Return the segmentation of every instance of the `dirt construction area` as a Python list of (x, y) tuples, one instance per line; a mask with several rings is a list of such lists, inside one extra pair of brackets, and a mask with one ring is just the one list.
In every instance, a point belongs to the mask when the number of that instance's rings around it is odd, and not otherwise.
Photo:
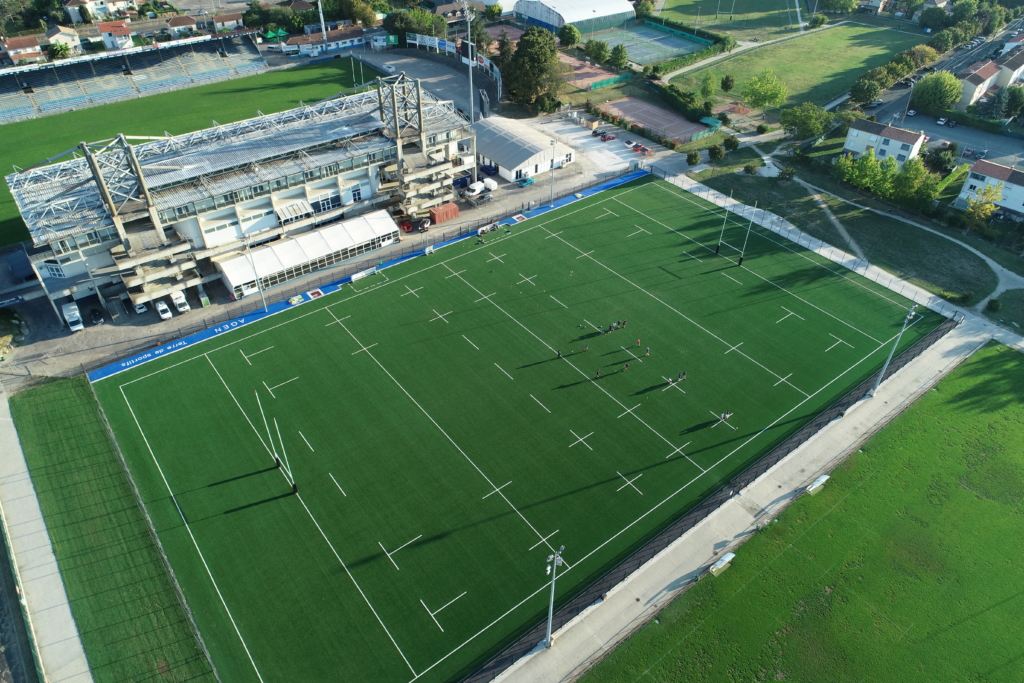
[(692, 135), (708, 130), (707, 126), (689, 121), (680, 115), (665, 108), (650, 104), (632, 97), (626, 97), (605, 103), (600, 105), (601, 109), (609, 113), (624, 117), (630, 121), (637, 122), (644, 126), (650, 131), (659, 133), (663, 137), (683, 143), (691, 141)]
[(572, 69), (566, 72), (566, 80), (576, 87), (585, 90), (593, 83), (615, 77), (617, 74), (603, 69), (596, 65), (585, 62), (560, 52), (558, 57), (561, 62)]

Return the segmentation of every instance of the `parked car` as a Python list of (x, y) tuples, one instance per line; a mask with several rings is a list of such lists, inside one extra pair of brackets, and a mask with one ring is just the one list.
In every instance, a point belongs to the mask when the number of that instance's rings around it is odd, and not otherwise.
[(866, 108), (876, 108), (882, 104), (883, 104), (883, 100), (876, 100), (866, 105), (865, 109)]
[(946, 125), (948, 119), (944, 118), (939, 118), (936, 122), (937, 125), (942, 126)]
[(906, 114), (906, 116), (911, 117), (916, 116), (916, 111), (914, 110), (908, 110)]
[(76, 303), (73, 302), (62, 305), (62, 311), (65, 319), (71, 331), (74, 332), (84, 330), (84, 327), (79, 310)]
[(493, 176), (498, 173), (498, 169), (496, 166), (486, 165), (479, 166), (479, 170), (489, 176)]
[(467, 197), (466, 201), (475, 207), (487, 202), (491, 201), (494, 197), (489, 193), (485, 193), (475, 196)]
[(606, 131), (602, 129), (597, 129), (592, 132), (592, 136), (595, 137), (600, 137), (607, 134), (607, 131)]
[(964, 157), (968, 158), (972, 157), (975, 151), (973, 148), (968, 147), (964, 149), (963, 154)]
[(631, 148), (636, 144), (633, 140), (628, 140), (624, 143), (627, 148)]
[(148, 311), (148, 309), (145, 303), (139, 303), (134, 305), (134, 309), (137, 314), (140, 315)]
[(420, 220), (412, 219), (404, 219), (399, 224), (400, 226), (405, 232), (410, 233), (416, 231), (421, 233), (426, 232), (431, 224), (430, 219), (425, 218)]
[(155, 304), (158, 313), (162, 320), (166, 320), (171, 319), (173, 316), (170, 309), (165, 302), (161, 301), (157, 301)]
[(104, 315), (100, 309), (92, 309), (90, 313), (91, 319), (92, 324), (96, 325), (105, 323)]
[(176, 291), (171, 293), (171, 298), (179, 313), (182, 314), (189, 311), (190, 307), (183, 292), (181, 291)]
[(644, 146), (641, 146), (637, 151), (636, 149), (637, 152), (644, 155), (648, 155), (652, 154), (652, 151), (648, 148)]
[(980, 150), (982, 151), (976, 153), (973, 158), (980, 160), (986, 158), (989, 152), (989, 150)]
[(950, 128), (954, 128), (957, 126), (957, 122), (954, 120), (950, 120), (946, 125)]
[(534, 178), (523, 178), (518, 181), (518, 186), (521, 188), (534, 184), (535, 180)]
[(608, 134), (601, 136), (601, 140), (605, 142), (613, 140), (614, 140), (618, 137), (614, 134)]
[(926, 143), (928, 143), (929, 142), (931, 138), (930, 135), (925, 134), (923, 142)]

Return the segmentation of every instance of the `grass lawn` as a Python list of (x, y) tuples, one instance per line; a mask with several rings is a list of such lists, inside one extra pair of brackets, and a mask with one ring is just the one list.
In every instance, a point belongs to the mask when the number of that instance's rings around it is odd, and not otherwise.
[[(212, 120), (224, 124), (257, 116), (257, 110), (270, 114), (299, 106), (299, 102), (311, 103), (331, 96), (354, 85), (349, 60), (341, 59), (313, 65), (307, 65), (89, 108), (1, 126), (4, 141), (0, 148), (0, 174), (8, 175), (15, 166), (26, 168), (73, 147), (82, 141), (92, 142), (114, 137), (120, 133), (143, 136), (178, 135), (212, 126)], [(0, 246), (30, 239), (6, 183), (0, 183)], [(363, 77), (368, 78), (369, 68), (363, 65)]]
[[(721, 255), (715, 255), (723, 218), (690, 194), (650, 176), (542, 215), (480, 244), (469, 239), (333, 294), (98, 381), (94, 386), (222, 678), (235, 681), (269, 680), (440, 681), (455, 680), (543, 616), (549, 587), (540, 567), (550, 550), (564, 544), (567, 567), (558, 575), (558, 600), (566, 599), (878, 368), (898, 332), (908, 301), (758, 229), (751, 230), (742, 267), (731, 250), (749, 234), (746, 223), (729, 222)], [(935, 327), (941, 317), (926, 311), (902, 338), (905, 348)], [(289, 463), (299, 489), (296, 496), (273, 456)], [(602, 334), (615, 320), (627, 320), (628, 330)], [(726, 410), (735, 414), (725, 425), (716, 416)], [(799, 316), (777, 325), (785, 309)], [(668, 382), (685, 370), (686, 382)]]
[[(709, 69), (719, 76), (731, 74), (737, 79), (733, 96), (738, 97), (749, 79), (759, 74), (766, 68), (771, 68), (789, 88), (788, 107), (810, 101), (821, 106), (848, 91), (852, 85), (866, 70), (885, 64), (896, 54), (925, 41), (923, 36), (904, 33), (875, 27), (844, 25), (814, 31), (798, 38), (738, 53), (735, 57), (698, 71), (687, 72), (671, 80), (682, 89), (694, 90), (702, 72)], [(726, 93), (719, 92), (720, 96), (729, 97)]]
[(1024, 545), (1024, 466), (1019, 445), (1024, 441), (1024, 354), (993, 343), (972, 357), (842, 464), (817, 496), (802, 496), (770, 526), (741, 547), (730, 569), (720, 577), (707, 577), (676, 600), (586, 676), (583, 683), (755, 681), (779, 680), (824, 683), (1019, 680), (1024, 649), (1015, 624), (1023, 607)]
[(984, 314), (992, 319), (1001, 322), (1010, 329), (1018, 332), (1024, 328), (1024, 289), (1014, 289), (1004, 291), (997, 298), (1002, 308), (998, 311), (991, 311), (986, 308)]
[(700, 172), (693, 177), (702, 182), (708, 179), (735, 174), (738, 170), (742, 170), (746, 165), (752, 164), (758, 167), (764, 166), (764, 162), (761, 156), (752, 147), (746, 146), (727, 153), (723, 160), (712, 162), (713, 167)]
[[(798, 30), (796, 3), (804, 0), (723, 0), (719, 5), (698, 0), (667, 0), (659, 16), (691, 26), (697, 25), (701, 28), (717, 32), (729, 32), (738, 40), (748, 40), (757, 36), (762, 40), (770, 40)], [(807, 14), (806, 10), (801, 8), (805, 18)]]
[(55, 381), (12, 395), (10, 406), (69, 599), (94, 679), (99, 683), (131, 681), (188, 681), (212, 683), (216, 680), (192, 632), (107, 433), (89, 384), (84, 377)]

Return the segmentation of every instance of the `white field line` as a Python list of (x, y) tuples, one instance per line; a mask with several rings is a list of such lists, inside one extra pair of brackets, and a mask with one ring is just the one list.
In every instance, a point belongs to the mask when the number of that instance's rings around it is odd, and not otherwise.
[(545, 543), (556, 534), (559, 533), (559, 530), (556, 530), (533, 545), (528, 549), (531, 551), (536, 548), (543, 543)]
[(347, 494), (345, 493), (343, 489), (334, 477), (332, 473), (328, 472), (330, 477), (344, 497), (347, 497)]
[(462, 335), (465, 340), (472, 346), (477, 350), (479, 351), (479, 348), (470, 340), (464, 335)]
[(504, 373), (510, 380), (514, 378), (496, 363), (494, 363), (496, 367)]
[(378, 542), (378, 544), (382, 549), (388, 557), (397, 570), (400, 570), (397, 564), (393, 560), (392, 556), (402, 549), (419, 539), (423, 537), (421, 533), (420, 535), (412, 539), (393, 551), (387, 551), (382, 544), (383, 543)]
[(485, 499), (494, 494), (498, 492), (505, 487), (512, 483), (511, 481), (507, 482), (499, 487), (497, 487), (493, 490), (482, 497), (481, 500)]
[(577, 444), (581, 443), (593, 452), (593, 448), (586, 442), (586, 439), (593, 435), (594, 431), (584, 436), (580, 436), (570, 429), (570, 433), (577, 439), (567, 447), (571, 448)]
[(567, 309), (570, 308), (557, 299), (552, 295), (548, 295), (559, 304), (565, 308)]
[(301, 431), (298, 432), (300, 436), (312, 452), (316, 452), (315, 451)]
[(551, 412), (548, 408), (535, 397), (531, 394), (530, 393), (531, 398), (533, 398), (537, 403), (539, 405), (548, 413), (550, 414)]
[(626, 483), (617, 489), (617, 492), (629, 486), (636, 490), (640, 495), (644, 494), (632, 483), (641, 477), (643, 473), (639, 474), (631, 480), (627, 478), (619, 472), (617, 470), (617, 473)]
[(427, 322), (431, 322), (439, 319), (443, 320), (447, 325), (448, 323), (445, 316), (452, 314), (452, 310), (444, 314), (441, 314), (436, 311), (436, 309), (431, 309), (437, 317), (434, 318)]
[(795, 316), (804, 322), (805, 319), (797, 314), (796, 314), (785, 307), (784, 306), (780, 306), (787, 314), (775, 322), (777, 324), (781, 322), (791, 316)]
[(443, 633), (444, 630), (434, 616), (439, 613), (448, 606), (468, 593), (465, 590), (464, 592), (444, 605), (440, 608), (434, 611), (430, 610), (422, 599), (419, 600), (439, 628)]
[(727, 274), (723, 272), (722, 274), (729, 279), (736, 283), (740, 285), (744, 284), (743, 283)]
[(408, 291), (400, 295), (402, 297), (406, 296), (410, 294), (414, 295), (417, 299), (421, 297), (416, 293), (424, 288), (422, 286), (415, 289), (410, 288), (408, 285), (405, 285)]

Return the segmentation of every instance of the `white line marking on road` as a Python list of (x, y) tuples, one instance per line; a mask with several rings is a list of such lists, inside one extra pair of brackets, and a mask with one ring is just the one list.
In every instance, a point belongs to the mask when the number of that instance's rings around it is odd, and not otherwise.
[(474, 349), (479, 350), (479, 348), (470, 340), (464, 335), (462, 335), (464, 339), (474, 347)]
[(533, 398), (538, 404), (539, 405), (550, 414), (552, 412), (543, 405), (538, 399), (531, 394), (530, 393), (531, 398)]
[(496, 363), (494, 363), (496, 367), (504, 373), (510, 379), (514, 379), (514, 378)]
[(627, 478), (619, 472), (617, 470), (617, 473), (626, 483), (617, 489), (617, 492), (629, 486), (636, 490), (640, 495), (644, 494), (632, 483), (641, 477), (643, 473), (639, 474), (631, 480)]
[(343, 496), (347, 497), (347, 495), (334, 477), (332, 473), (329, 472), (329, 475), (332, 480), (336, 485), (339, 490), (343, 495)]
[(594, 434), (594, 431), (582, 437), (578, 435), (572, 430), (569, 432), (578, 439), (571, 444), (570, 443), (569, 448), (571, 448), (578, 443), (583, 443), (589, 450), (594, 451), (585, 440)]

